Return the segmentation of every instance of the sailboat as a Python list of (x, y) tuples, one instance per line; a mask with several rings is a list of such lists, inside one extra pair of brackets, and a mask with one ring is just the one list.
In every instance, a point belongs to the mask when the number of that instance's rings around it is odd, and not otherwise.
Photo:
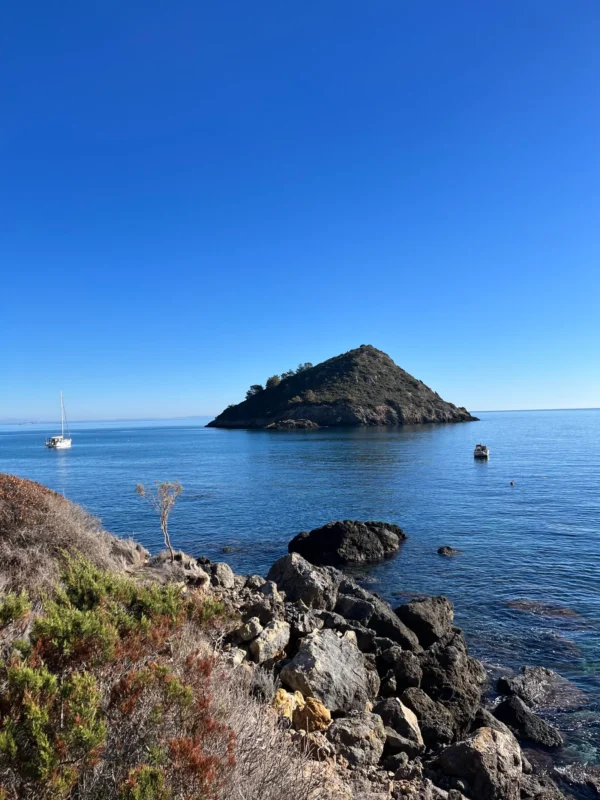
[[(53, 449), (64, 449), (71, 448), (72, 444), (72, 440), (70, 436), (64, 405), (62, 391), (60, 392), (61, 414), (61, 435), (52, 436), (45, 441), (46, 447)], [(67, 431), (67, 436), (65, 436), (65, 426)]]

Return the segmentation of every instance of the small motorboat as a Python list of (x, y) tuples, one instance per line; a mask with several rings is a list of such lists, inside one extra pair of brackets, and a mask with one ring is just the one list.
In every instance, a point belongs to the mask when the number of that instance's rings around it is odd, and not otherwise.
[(489, 449), (486, 445), (480, 444), (476, 444), (474, 451), (474, 458), (479, 459), (487, 459), (489, 456)]

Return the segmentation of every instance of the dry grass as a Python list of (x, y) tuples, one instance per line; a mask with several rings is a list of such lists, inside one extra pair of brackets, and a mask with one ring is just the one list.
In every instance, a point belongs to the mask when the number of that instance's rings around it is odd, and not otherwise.
[(134, 543), (114, 537), (103, 530), (100, 521), (78, 506), (40, 484), (0, 472), (0, 591), (27, 589), (31, 598), (35, 599), (55, 588), (58, 582), (65, 552), (82, 554), (96, 566), (109, 569), (120, 569), (140, 551)]

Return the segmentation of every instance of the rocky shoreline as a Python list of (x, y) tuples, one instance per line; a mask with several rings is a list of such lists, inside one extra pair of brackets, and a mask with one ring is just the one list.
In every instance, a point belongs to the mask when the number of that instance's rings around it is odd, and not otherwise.
[[(454, 608), (446, 597), (418, 598), (394, 608), (338, 569), (312, 563), (297, 551), (277, 559), (265, 577), (236, 575), (226, 563), (180, 556), (173, 568), (190, 583), (220, 597), (236, 615), (240, 623), (226, 636), (222, 650), (227, 661), (239, 669), (271, 673), (279, 688), (270, 700), (289, 732), (316, 760), (330, 760), (370, 784), (376, 797), (427, 800), (517, 800), (521, 798), (552, 800), (571, 795), (568, 785), (557, 786), (546, 767), (525, 756), (522, 747), (546, 753), (563, 745), (560, 733), (532, 710), (546, 695), (561, 691), (562, 677), (542, 668), (526, 668), (520, 676), (500, 679), (494, 702), (485, 699), (487, 676), (482, 664), (470, 656), (463, 632), (453, 624)], [(359, 526), (371, 526), (370, 534), (384, 523), (344, 522), (324, 527), (339, 533), (341, 525), (356, 548)], [(373, 537), (366, 536), (365, 547), (373, 546)], [(173, 567), (163, 560), (166, 573)]]

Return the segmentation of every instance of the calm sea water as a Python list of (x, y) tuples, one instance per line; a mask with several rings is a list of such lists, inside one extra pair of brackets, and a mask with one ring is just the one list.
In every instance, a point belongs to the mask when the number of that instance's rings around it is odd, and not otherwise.
[[(185, 490), (172, 515), (172, 537), (178, 548), (229, 562), (236, 571), (264, 573), (296, 533), (338, 518), (379, 519), (399, 523), (410, 536), (395, 559), (361, 571), (360, 577), (393, 603), (419, 593), (447, 595), (455, 604), (457, 623), (465, 629), (472, 651), (486, 662), (492, 672), (534, 663), (552, 667), (578, 684), (587, 698), (576, 710), (553, 717), (568, 737), (567, 759), (575, 755), (597, 765), (600, 761), (600, 494), (600, 410), (570, 411), (482, 413), (480, 423), (376, 429), (324, 429), (315, 432), (275, 433), (205, 429), (203, 420), (188, 422), (93, 423), (72, 425), (73, 447), (70, 451), (49, 451), (43, 447), (44, 436), (57, 431), (49, 426), (7, 426), (0, 428), (0, 470), (41, 482), (99, 515), (110, 532), (133, 536), (154, 551), (162, 545), (156, 518), (135, 494), (135, 483), (178, 478)], [(490, 446), (489, 462), (474, 461), (471, 451), (479, 440)], [(451, 560), (437, 556), (436, 549), (446, 543), (463, 551)]]

